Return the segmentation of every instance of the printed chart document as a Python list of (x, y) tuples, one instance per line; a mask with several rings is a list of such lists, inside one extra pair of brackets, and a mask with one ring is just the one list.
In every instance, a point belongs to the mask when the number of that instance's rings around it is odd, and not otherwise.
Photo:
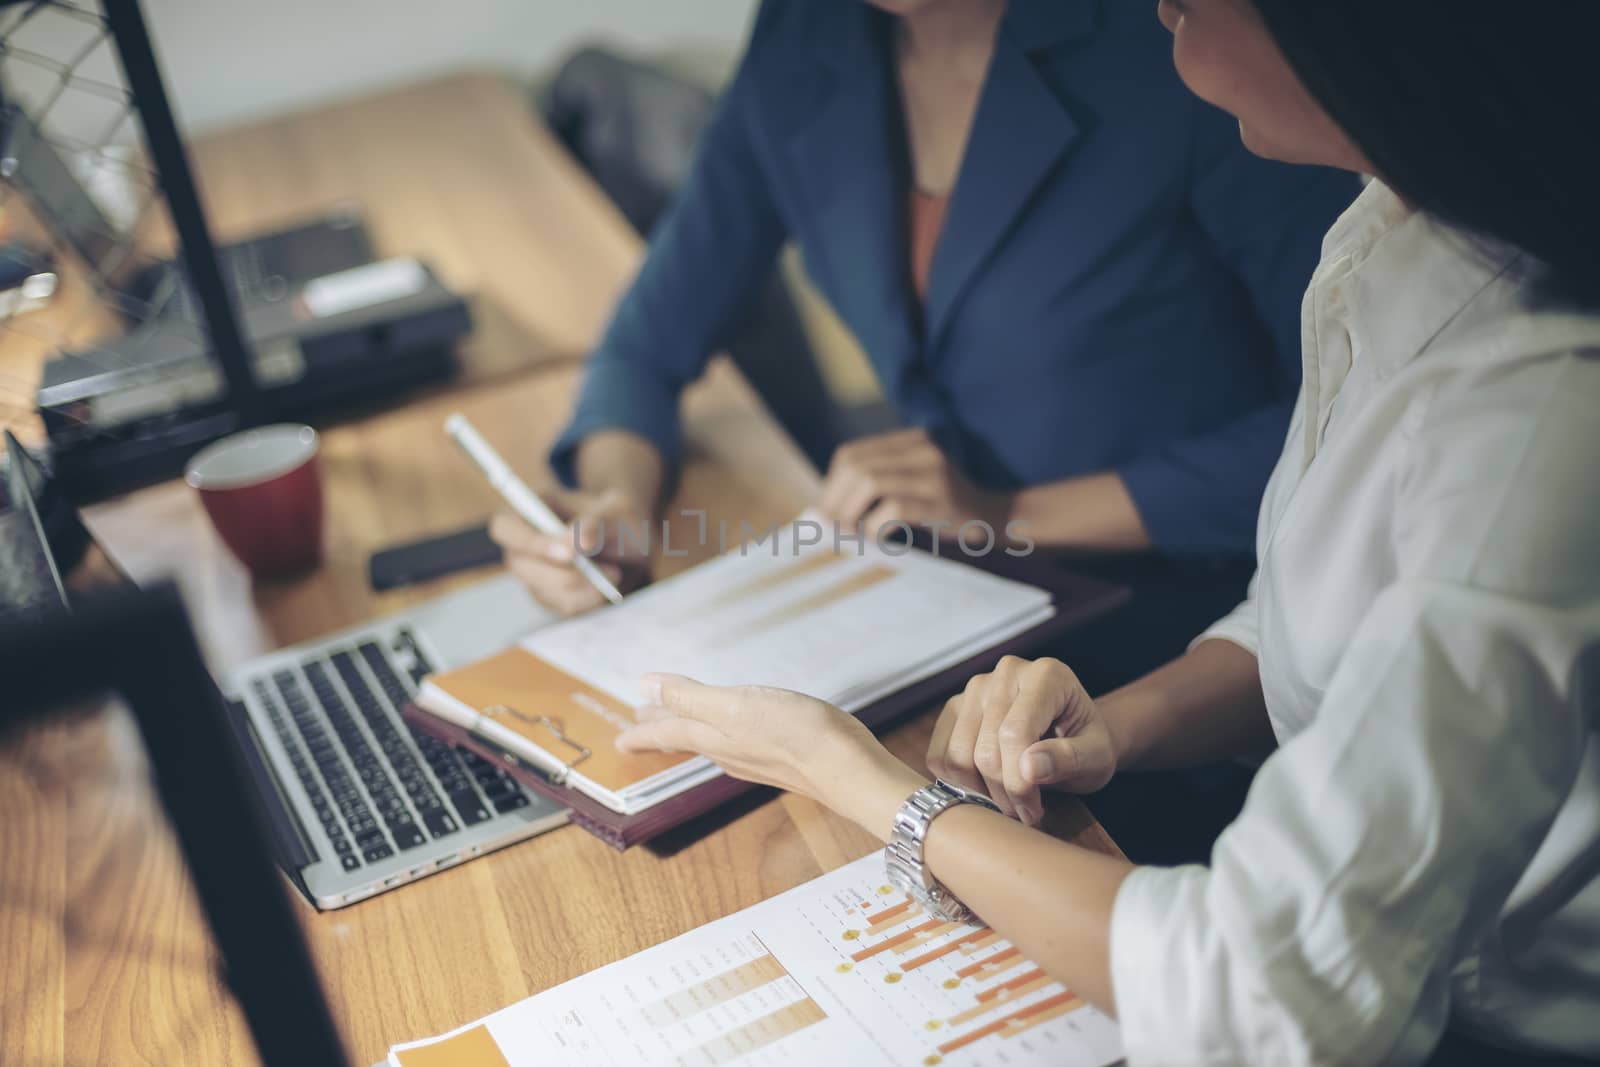
[(1049, 977), (988, 928), (934, 920), (884, 881), (882, 854), (873, 854), (789, 892), (542, 993), (439, 1038), (395, 1047), (388, 1058), (392, 1067), (597, 1067), (749, 1065), (888, 1064), (958, 1067), (1013, 1065), (1101, 1067), (1121, 1059), (1120, 1039), (1114, 1022)]
[(799, 524), (764, 543), (740, 548), (630, 596), (621, 604), (539, 630), (514, 647), (484, 661), (428, 679), (417, 697), (418, 706), (477, 734), (618, 813), (633, 814), (709, 780), (721, 772), (704, 758), (682, 755), (625, 755), (614, 751), (613, 738), (634, 721), (640, 677), (655, 670), (683, 674), (711, 684), (760, 684), (798, 690), (853, 711), (957, 664), (1048, 619), (1056, 610), (1047, 591), (919, 550), (874, 545), (801, 544)]

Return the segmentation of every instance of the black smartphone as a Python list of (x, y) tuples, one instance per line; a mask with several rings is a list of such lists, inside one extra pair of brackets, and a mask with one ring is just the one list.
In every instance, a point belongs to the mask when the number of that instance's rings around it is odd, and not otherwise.
[(374, 591), (383, 591), (452, 574), (457, 572), (501, 562), (503, 555), (500, 547), (489, 538), (487, 526), (481, 525), (464, 530), (378, 551), (371, 556), (369, 563), (369, 580)]

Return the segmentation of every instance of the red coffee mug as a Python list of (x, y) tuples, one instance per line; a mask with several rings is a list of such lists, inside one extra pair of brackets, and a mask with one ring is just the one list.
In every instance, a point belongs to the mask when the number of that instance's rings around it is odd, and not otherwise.
[(280, 424), (249, 430), (218, 440), (201, 451), (189, 462), (185, 481), (196, 490), (219, 535), (237, 559), (257, 578), (287, 577), (314, 568), (322, 557), (323, 500), (316, 431), (307, 425)]

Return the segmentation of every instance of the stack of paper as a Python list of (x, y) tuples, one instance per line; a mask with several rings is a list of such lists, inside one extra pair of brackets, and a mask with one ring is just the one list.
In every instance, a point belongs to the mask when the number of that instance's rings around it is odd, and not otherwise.
[(634, 720), (642, 675), (661, 670), (713, 684), (759, 684), (797, 690), (855, 711), (1035, 626), (1055, 613), (1049, 592), (918, 550), (862, 545), (797, 547), (791, 535), (733, 551), (633, 595), (620, 605), (540, 630), (498, 657), (428, 680), (418, 697), (419, 705), (516, 753), (614, 811), (632, 815), (720, 774), (706, 759), (683, 756), (625, 756), (615, 752), (611, 741)]

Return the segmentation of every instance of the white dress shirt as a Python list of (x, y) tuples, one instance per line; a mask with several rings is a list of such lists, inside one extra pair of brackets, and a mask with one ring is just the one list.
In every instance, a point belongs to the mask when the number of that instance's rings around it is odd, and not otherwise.
[(1600, 1057), (1600, 660), (1600, 319), (1538, 304), (1527, 258), (1473, 241), (1411, 209), (1375, 181), (1330, 232), (1304, 304), (1305, 384), (1258, 521), (1258, 572), (1246, 602), (1201, 638), (1231, 640), (1255, 654), (1278, 749), (1262, 766), (1240, 817), (1218, 840), (1210, 866), (1137, 870), (1119, 890), (1111, 935), (1112, 976), (1130, 1064), (1410, 1064), (1424, 1059), (1448, 1022), (1501, 1043)]

